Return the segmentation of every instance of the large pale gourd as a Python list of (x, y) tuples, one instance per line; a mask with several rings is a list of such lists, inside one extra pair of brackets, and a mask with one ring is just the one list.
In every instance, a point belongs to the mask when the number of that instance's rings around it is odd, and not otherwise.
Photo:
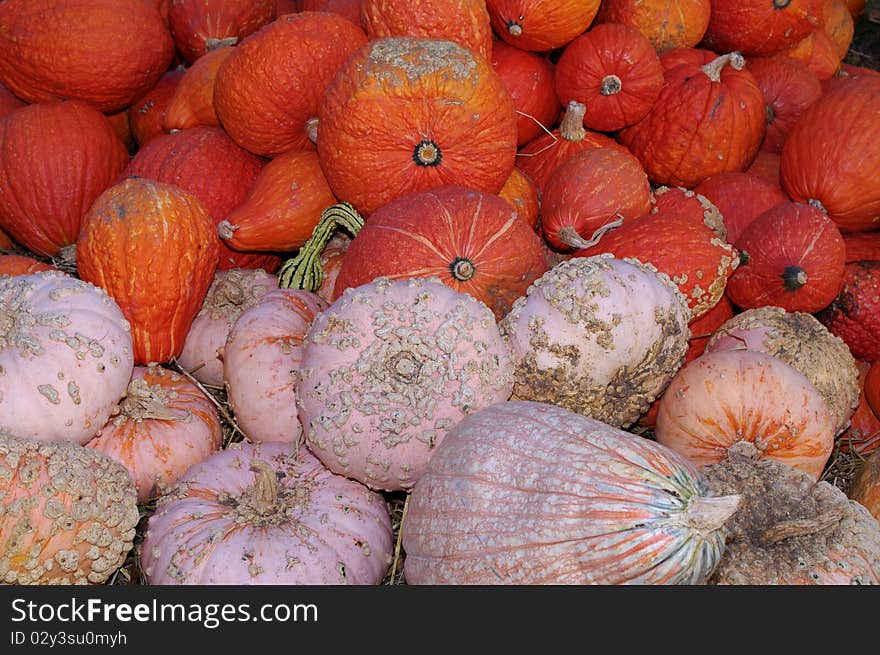
[(711, 497), (703, 476), (683, 458), (658, 444), (556, 406), (526, 401), (510, 401), (493, 405), (462, 420), (437, 449), (413, 491), (403, 525), (403, 546), (407, 555), (404, 571), (409, 584), (700, 584), (709, 577), (724, 550), (724, 523), (737, 507), (738, 496)]
[(117, 303), (101, 289), (58, 271), (45, 271), (29, 275), (0, 277), (0, 427), (20, 437), (49, 441), (70, 441), (82, 444), (89, 440), (105, 423), (116, 403), (124, 394), (133, 370), (133, 346), (131, 329)]
[(687, 348), (689, 311), (685, 299), (667, 276), (633, 259), (620, 260), (607, 255), (564, 260), (536, 281), (501, 322), (501, 329), (511, 347), (516, 363), (513, 399), (551, 403), (618, 427), (631, 425), (662, 392), (682, 363)]

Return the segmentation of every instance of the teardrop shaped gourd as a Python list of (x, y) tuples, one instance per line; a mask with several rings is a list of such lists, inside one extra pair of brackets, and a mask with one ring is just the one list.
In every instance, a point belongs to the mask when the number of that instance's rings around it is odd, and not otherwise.
[(77, 243), (78, 272), (81, 278), (105, 289), (119, 305), (131, 325), (135, 364), (163, 363), (180, 354), (192, 321), (200, 309), (217, 267), (220, 245), (209, 214), (197, 197), (176, 186), (140, 178), (128, 178), (104, 192), (92, 206), (85, 218)]
[(165, 132), (196, 127), (220, 127), (213, 101), (213, 93), (216, 76), (220, 66), (233, 52), (232, 48), (226, 47), (213, 50), (198, 58), (184, 73), (169, 100), (163, 114), (162, 126)]
[(712, 573), (724, 549), (724, 522), (737, 510), (738, 495), (712, 497), (701, 474), (683, 458), (661, 445), (553, 405), (526, 401), (509, 401), (493, 405), (461, 420), (440, 444), (412, 493), (403, 527), (403, 546), (407, 554), (404, 571), (409, 584), (702, 584)]

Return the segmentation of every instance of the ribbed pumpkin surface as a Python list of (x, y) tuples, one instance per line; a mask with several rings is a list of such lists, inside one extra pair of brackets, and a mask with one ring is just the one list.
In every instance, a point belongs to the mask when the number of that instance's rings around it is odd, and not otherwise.
[(736, 50), (746, 55), (770, 55), (793, 46), (811, 32), (819, 23), (822, 11), (822, 0), (712, 0), (710, 19), (704, 39), (705, 46), (721, 52)]
[[(403, 528), (403, 546), (406, 551), (405, 574), (410, 584), (700, 584), (708, 578), (723, 551), (724, 536), (719, 527), (733, 510), (736, 497), (709, 499), (704, 478), (685, 460), (658, 444), (555, 406), (527, 401), (506, 401), (464, 418), (438, 447), (412, 493)], [(708, 516), (710, 507), (719, 511), (716, 520), (697, 521), (697, 515)]]
[(366, 284), (380, 276), (396, 279), (435, 276), (456, 291), (469, 294), (489, 306), (499, 319), (508, 312), (514, 300), (523, 295), (530, 284), (548, 269), (540, 239), (529, 225), (519, 217), (509, 204), (497, 196), (457, 186), (445, 186), (404, 196), (375, 211), (347, 249), (335, 286), (335, 299), (347, 288)]
[(107, 119), (94, 109), (80, 102), (70, 101), (33, 104), (15, 111), (0, 122), (0, 226), (16, 241), (36, 254), (55, 256), (62, 247), (75, 243), (83, 216), (100, 193), (110, 186), (128, 162), (128, 152)]

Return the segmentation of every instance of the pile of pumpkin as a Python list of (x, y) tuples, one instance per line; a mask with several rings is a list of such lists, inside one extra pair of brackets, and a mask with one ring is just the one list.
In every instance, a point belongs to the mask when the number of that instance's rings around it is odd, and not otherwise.
[[(380, 584), (402, 560), (407, 583), (867, 584), (880, 582), (880, 89), (880, 72), (843, 63), (865, 0), (466, 0), (5, 0), (0, 3), (0, 434), (0, 581), (13, 584), (107, 583), (132, 556), (146, 584)], [(856, 482), (843, 488), (821, 480), (835, 451), (860, 461)], [(405, 494), (402, 523), (393, 530), (388, 500)]]

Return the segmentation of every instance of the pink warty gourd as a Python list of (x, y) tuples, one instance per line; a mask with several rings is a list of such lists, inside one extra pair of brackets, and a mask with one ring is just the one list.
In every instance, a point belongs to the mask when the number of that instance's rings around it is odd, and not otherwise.
[(235, 415), (237, 423), (250, 442), (291, 442), (300, 440), (303, 430), (297, 406), (296, 378), (303, 356), (303, 340), (315, 316), (327, 307), (327, 303), (314, 293), (297, 289), (274, 289), (265, 293), (258, 301), (239, 316), (229, 333), (222, 354), (228, 401)]
[(251, 307), (268, 291), (277, 287), (277, 278), (261, 269), (250, 269), (235, 268), (216, 271), (202, 306), (192, 323), (177, 362), (195, 378), (204, 384), (222, 387), (224, 383), (223, 364), (220, 353), (234, 324), (243, 311)]
[(134, 367), (131, 329), (116, 302), (101, 288), (58, 271), (46, 271), (30, 275), (0, 278), (0, 427), (19, 437), (49, 441), (58, 439), (84, 444), (104, 425), (115, 405), (125, 392)]
[(101, 453), (64, 441), (48, 442), (18, 438), (0, 430), (0, 582), (19, 585), (102, 584), (121, 566), (132, 547), (139, 516), (135, 489), (127, 470), (120, 464)]
[(724, 550), (725, 522), (738, 508), (738, 495), (712, 496), (702, 475), (681, 456), (654, 442), (556, 406), (528, 401), (510, 401), (496, 404), (461, 420), (438, 447), (413, 491), (402, 528), (406, 579), (411, 584), (701, 584), (710, 576)]
[(297, 389), (297, 401), (308, 447), (334, 472), (349, 476), (375, 489), (394, 490), (409, 488), (416, 482), (427, 461), (448, 430), (469, 413), (510, 397), (513, 384), (513, 364), (491, 309), (468, 294), (455, 291), (436, 278), (414, 278), (394, 281), (381, 277), (366, 285), (351, 287), (314, 321), (305, 339)]
[(513, 399), (551, 403), (618, 427), (631, 426), (662, 392), (682, 363), (688, 346), (690, 312), (684, 297), (668, 276), (634, 259), (619, 260), (608, 254), (567, 260), (559, 263), (535, 282), (501, 322), (501, 330), (511, 347), (516, 363)]
[(169, 493), (159, 499), (155, 513), (149, 519), (139, 559), (149, 585), (223, 584), (228, 585), (379, 584), (391, 563), (392, 533), (388, 508), (381, 495), (354, 481), (330, 473), (307, 449), (292, 444), (239, 442), (192, 467)]

